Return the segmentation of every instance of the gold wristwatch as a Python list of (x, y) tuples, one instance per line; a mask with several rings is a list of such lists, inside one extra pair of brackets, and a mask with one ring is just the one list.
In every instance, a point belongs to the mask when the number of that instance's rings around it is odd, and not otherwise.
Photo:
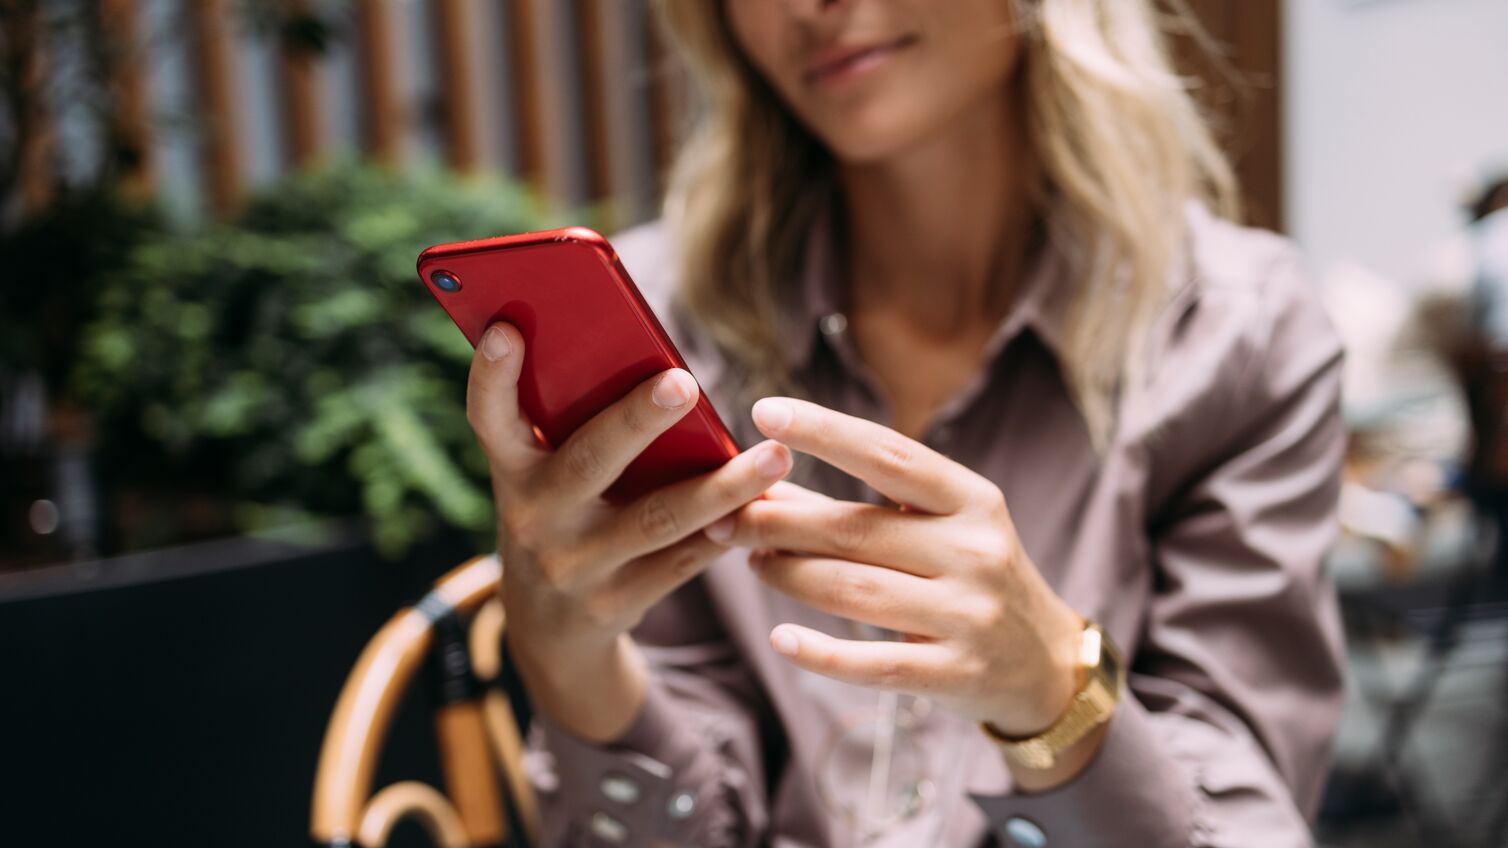
[(996, 731), (985, 721), (980, 725), (985, 734), (996, 743), (1009, 763), (1028, 769), (1044, 770), (1054, 766), (1059, 756), (1095, 728), (1109, 720), (1118, 702), (1124, 681), (1125, 671), (1119, 652), (1099, 625), (1086, 621), (1081, 638), (1079, 654), (1080, 687), (1066, 711), (1046, 730), (1035, 736), (1022, 739), (1007, 737)]

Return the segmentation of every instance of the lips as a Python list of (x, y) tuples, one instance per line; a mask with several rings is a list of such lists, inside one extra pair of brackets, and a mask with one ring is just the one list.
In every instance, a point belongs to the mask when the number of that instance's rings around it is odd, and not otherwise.
[(917, 40), (914, 35), (904, 35), (888, 41), (863, 45), (838, 46), (825, 50), (818, 54), (808, 66), (804, 74), (805, 81), (810, 85), (835, 80), (861, 71), (878, 63), (914, 44)]

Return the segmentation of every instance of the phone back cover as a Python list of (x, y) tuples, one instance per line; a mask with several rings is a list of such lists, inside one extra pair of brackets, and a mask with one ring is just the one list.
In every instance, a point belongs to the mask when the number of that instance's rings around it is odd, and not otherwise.
[[(578, 237), (559, 235), (543, 240), (533, 233), (432, 248), (420, 256), (419, 271), (427, 286), (432, 271), (443, 269), (455, 274), (463, 285), (458, 293), (430, 289), (474, 347), (489, 324), (504, 320), (517, 327), (525, 339), (526, 351), (519, 386), (521, 406), (549, 446), (558, 446), (591, 417), (658, 372), (685, 364), (634, 286), (619, 284), (617, 274), (629, 279), (604, 239), (587, 229)], [(737, 453), (737, 448), (704, 395), (694, 410), (650, 445), (607, 492), (610, 499), (625, 500), (652, 489), (715, 469)]]

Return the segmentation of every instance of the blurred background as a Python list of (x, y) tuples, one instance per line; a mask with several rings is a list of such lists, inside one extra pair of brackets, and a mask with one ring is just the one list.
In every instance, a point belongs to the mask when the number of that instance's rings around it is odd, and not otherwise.
[[(368, 637), (451, 566), (491, 544), (485, 470), (463, 417), (468, 347), (413, 275), (416, 253), (433, 243), (582, 222), (607, 232), (653, 217), (664, 172), (695, 104), (640, 0), (0, 0), (0, 799), (0, 841), (10, 844), (304, 844), (316, 753), (340, 684)], [(1346, 413), (1353, 433), (1342, 508), (1345, 531), (1332, 559), (1351, 641), (1348, 710), (1316, 839), (1323, 845), (1508, 845), (1508, 603), (1499, 540), (1508, 517), (1508, 444), (1499, 445), (1508, 399), (1508, 213), (1508, 89), (1508, 4), (1498, 0), (1197, 0), (1186, 4), (1200, 24), (1175, 34), (1176, 51), (1237, 165), (1252, 222), (1297, 239), (1349, 348)], [(418, 686), (400, 711), (377, 781), (438, 777), (428, 721), (435, 687)], [(426, 844), (418, 829), (398, 831), (393, 844)]]

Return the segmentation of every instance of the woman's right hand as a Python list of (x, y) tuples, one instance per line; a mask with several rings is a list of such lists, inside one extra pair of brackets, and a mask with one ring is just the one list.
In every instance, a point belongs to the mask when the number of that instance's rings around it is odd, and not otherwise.
[(468, 385), (467, 416), (489, 460), (498, 517), (500, 555), (504, 564), (503, 593), (510, 653), (536, 707), (566, 729), (595, 742), (619, 736), (637, 713), (647, 678), (642, 657), (627, 633), (652, 605), (697, 574), (726, 548), (703, 531), (780, 481), (792, 468), (789, 450), (776, 442), (763, 442), (707, 474), (653, 491), (625, 504), (609, 504), (601, 495), (636, 456), (694, 407), (699, 390), (689, 372), (675, 368), (649, 379), (587, 422), (554, 451), (540, 445), (518, 403), (517, 382), (526, 350), (518, 329), (500, 322), (487, 330), (474, 356)]

